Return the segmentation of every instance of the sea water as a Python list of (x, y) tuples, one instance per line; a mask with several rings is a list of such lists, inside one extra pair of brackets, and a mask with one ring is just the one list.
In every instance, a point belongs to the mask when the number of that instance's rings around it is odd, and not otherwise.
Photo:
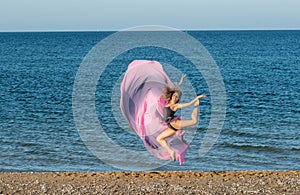
[[(199, 150), (209, 126), (211, 108), (210, 99), (204, 100), (201, 105), (198, 125), (183, 166), (179, 166), (177, 162), (171, 162), (155, 170), (183, 170), (206, 171), (231, 170), (275, 170), (300, 169), (300, 31), (188, 31), (187, 33), (203, 44), (218, 65), (226, 90), (226, 115), (223, 127), (216, 142), (206, 155), (199, 155)], [(76, 74), (84, 58), (97, 43), (115, 32), (13, 32), (11, 33), (0, 33), (0, 171), (120, 171), (115, 167), (105, 163), (88, 149), (77, 130), (73, 116), (72, 103), (73, 86)], [(136, 135), (125, 130), (117, 124), (112, 113), (112, 91), (116, 82), (125, 71), (132, 60), (139, 59), (155, 60), (166, 63), (187, 74), (187, 78), (192, 84), (196, 92), (209, 94), (209, 89), (201, 74), (195, 74), (188, 60), (176, 52), (156, 47), (142, 47), (129, 50), (114, 58), (99, 79), (95, 95), (95, 108), (100, 122), (111, 140), (123, 147), (133, 150), (145, 150), (142, 142)], [(118, 159), (118, 151), (114, 151), (116, 160), (126, 161), (126, 159)], [(184, 100), (193, 99), (183, 95)], [(142, 165), (144, 159), (138, 159)]]

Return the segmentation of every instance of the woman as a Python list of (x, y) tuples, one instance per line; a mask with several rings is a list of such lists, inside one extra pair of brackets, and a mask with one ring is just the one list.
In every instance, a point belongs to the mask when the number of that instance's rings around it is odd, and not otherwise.
[[(168, 124), (168, 128), (161, 133), (156, 139), (159, 144), (167, 150), (170, 155), (172, 160), (174, 161), (176, 160), (176, 156), (175, 151), (174, 151), (170, 148), (165, 140), (167, 138), (174, 135), (175, 134), (177, 130), (185, 128), (191, 126), (196, 125), (198, 121), (198, 108), (200, 104), (200, 99), (205, 97), (207, 96), (203, 94), (198, 96), (194, 99), (188, 103), (182, 103), (184, 104), (179, 103), (180, 98), (182, 94), (180, 88), (186, 76), (185, 73), (181, 78), (181, 79), (177, 87), (173, 88), (166, 86), (164, 91), (162, 95), (162, 97), (167, 103), (165, 107), (164, 108), (164, 121)], [(178, 109), (179, 109), (194, 105), (194, 108), (190, 120), (181, 120), (175, 117), (174, 115)]]

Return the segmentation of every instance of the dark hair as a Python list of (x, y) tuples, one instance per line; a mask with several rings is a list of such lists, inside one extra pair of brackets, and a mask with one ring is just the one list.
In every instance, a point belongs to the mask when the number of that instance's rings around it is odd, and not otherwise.
[(161, 96), (161, 97), (169, 103), (174, 93), (178, 93), (179, 97), (178, 101), (175, 103), (178, 103), (180, 98), (182, 94), (181, 90), (180, 89), (176, 87), (177, 88), (173, 88), (169, 86), (165, 86), (164, 90)]

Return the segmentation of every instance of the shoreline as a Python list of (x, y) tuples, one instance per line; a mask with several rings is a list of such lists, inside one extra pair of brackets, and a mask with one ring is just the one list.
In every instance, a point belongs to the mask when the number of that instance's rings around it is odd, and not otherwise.
[(170, 171), (126, 172), (0, 172), (0, 194), (28, 194), (32, 193), (37, 194), (84, 194), (88, 193), (93, 194), (183, 194), (240, 194), (244, 193), (249, 194), (300, 194), (300, 170), (270, 171), (225, 171), (205, 172), (183, 171)]

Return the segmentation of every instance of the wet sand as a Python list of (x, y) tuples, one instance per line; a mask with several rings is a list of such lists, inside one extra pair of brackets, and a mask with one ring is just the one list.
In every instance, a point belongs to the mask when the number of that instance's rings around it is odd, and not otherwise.
[(245, 171), (213, 172), (120, 172), (30, 172), (4, 172), (0, 173), (0, 194), (300, 194), (300, 170), (291, 171)]

